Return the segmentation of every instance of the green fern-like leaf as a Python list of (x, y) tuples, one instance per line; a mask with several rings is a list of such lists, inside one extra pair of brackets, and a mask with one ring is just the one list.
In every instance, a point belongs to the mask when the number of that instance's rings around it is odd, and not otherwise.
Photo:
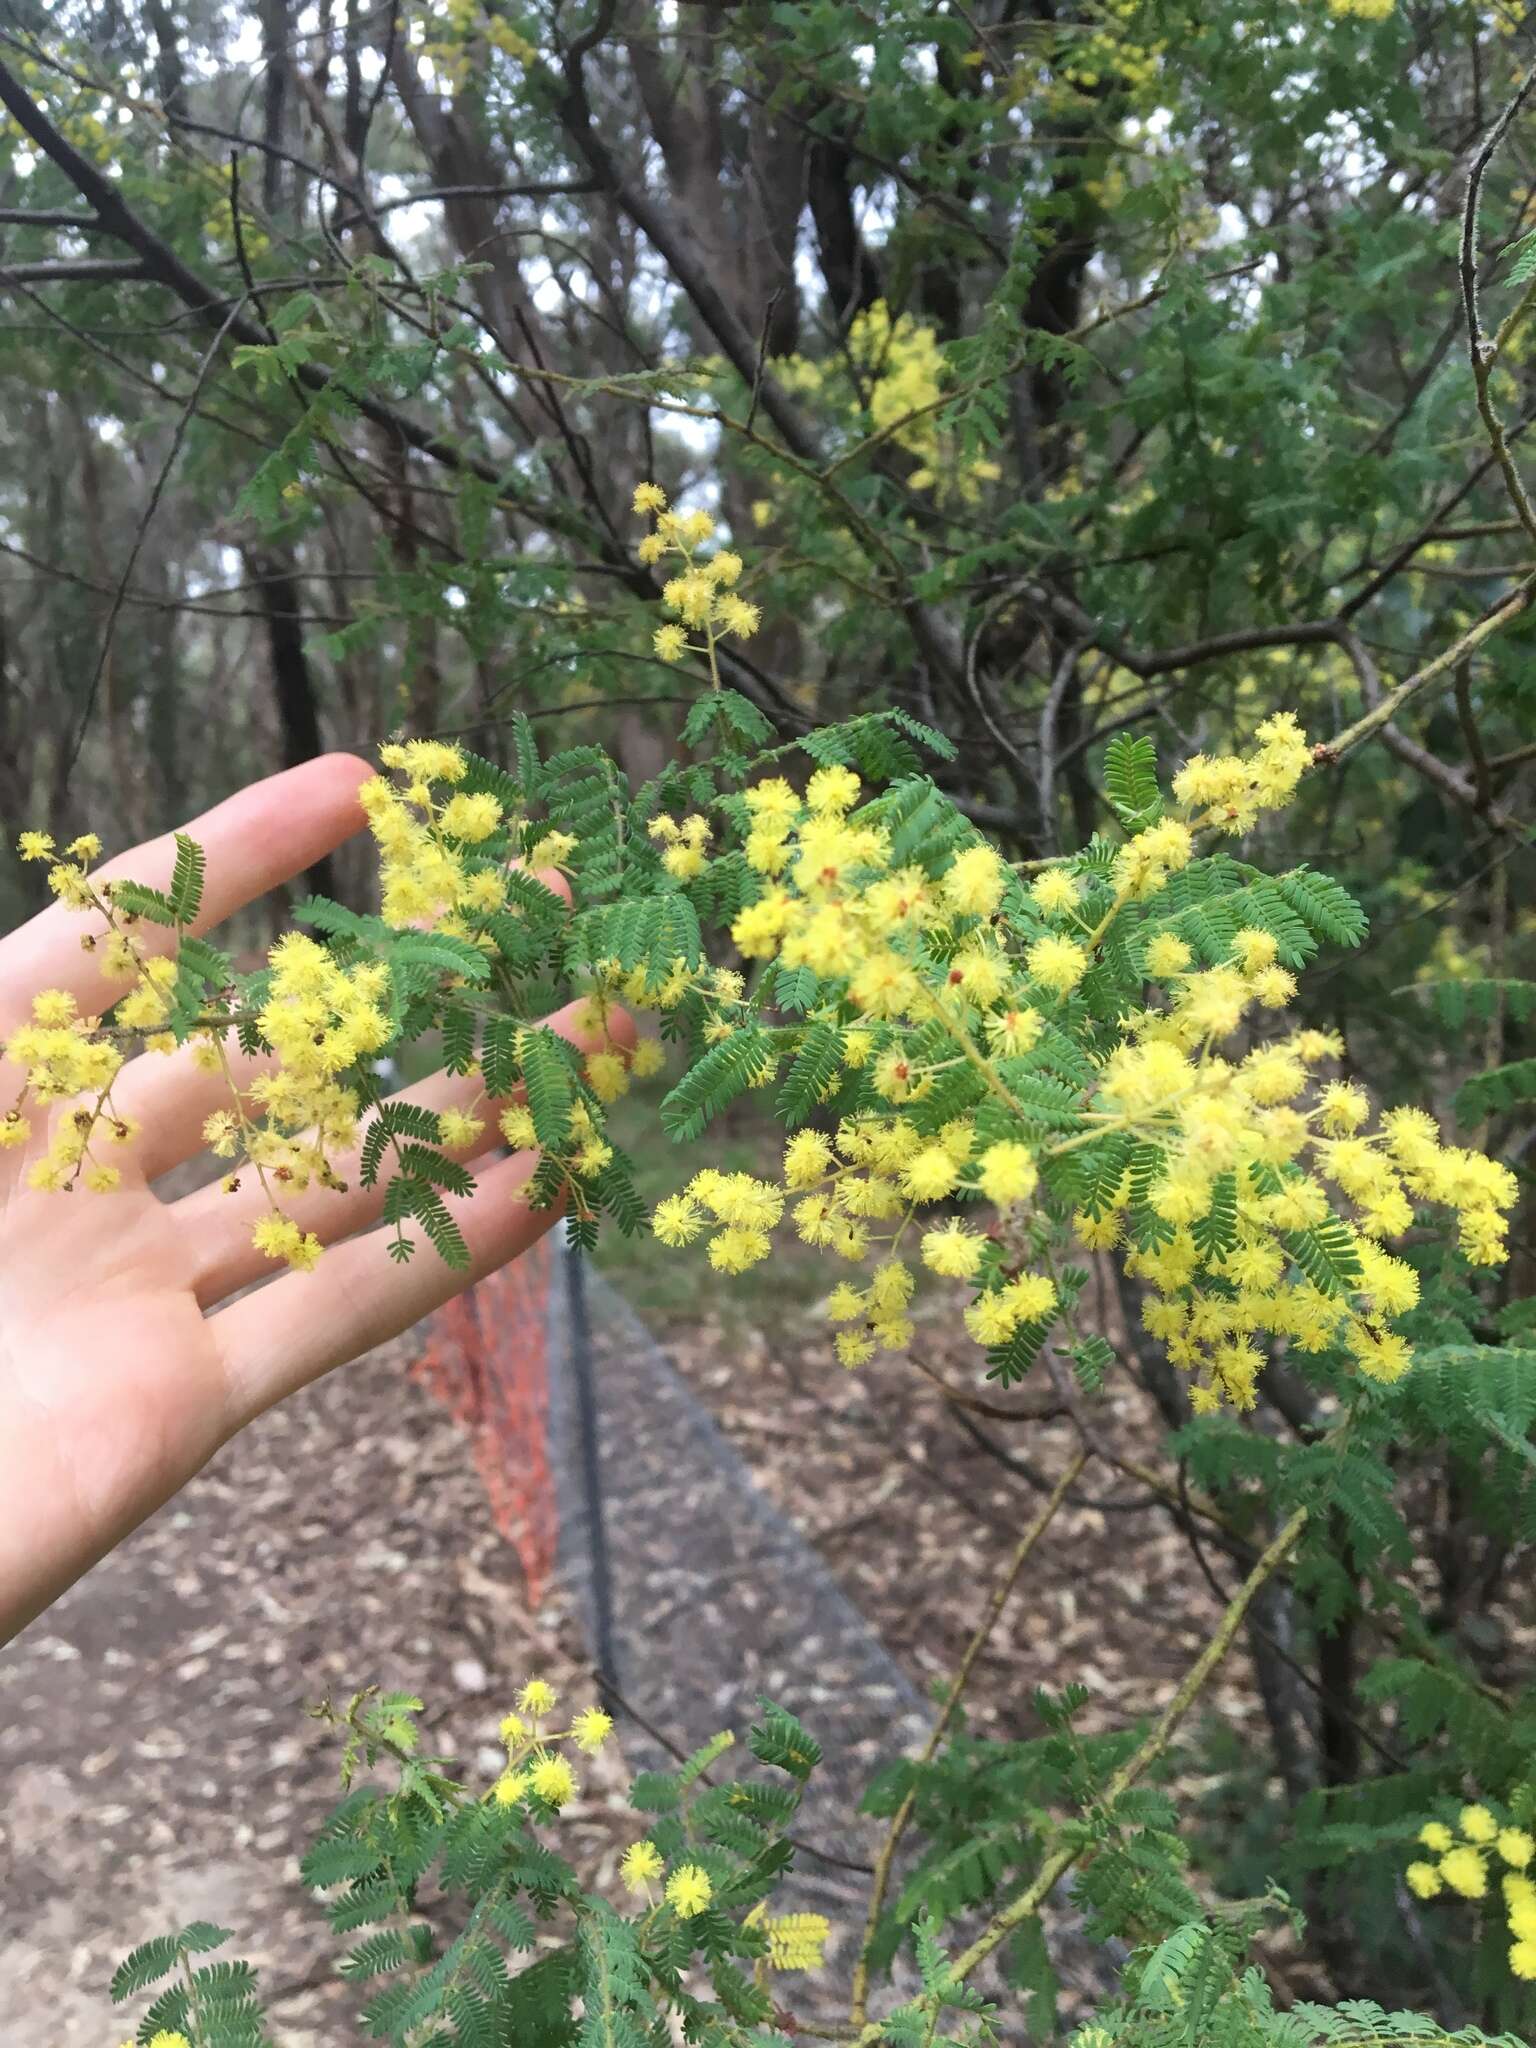
[(1454, 1103), (1455, 1114), (1462, 1124), (1472, 1124), (1536, 1100), (1536, 1058), (1528, 1058), (1496, 1067), (1469, 1078), (1458, 1091)]
[(372, 943), (388, 937), (389, 928), (379, 919), (358, 914), (324, 897), (309, 897), (300, 903), (292, 914), (296, 922), (311, 926), (331, 936)]
[(470, 1263), (468, 1247), (459, 1226), (434, 1186), (424, 1178), (407, 1172), (397, 1174), (386, 1189), (382, 1213), (385, 1223), (398, 1224), (409, 1216), (419, 1222), (443, 1262), (454, 1270), (466, 1270)]
[(441, 1024), (443, 1065), (448, 1072), (457, 1075), (467, 1074), (474, 1062), (476, 1019), (472, 1011), (456, 1005), (444, 1009)]
[(822, 1758), (821, 1747), (792, 1713), (765, 1699), (759, 1699), (763, 1719), (749, 1731), (749, 1745), (754, 1756), (763, 1762), (784, 1771), (802, 1783), (806, 1783)]
[(502, 1016), (486, 1018), (482, 1032), (480, 1054), (480, 1067), (487, 1089), (492, 1096), (503, 1097), (510, 1093), (518, 1076), (517, 1050), (518, 1028), (512, 1019)]
[(143, 918), (166, 927), (174, 927), (178, 922), (174, 904), (165, 892), (126, 880), (111, 883), (111, 900), (117, 911), (130, 917)]
[(1104, 787), (1105, 793), (1121, 824), (1129, 832), (1138, 832), (1155, 822), (1162, 812), (1163, 802), (1157, 779), (1155, 746), (1147, 736), (1119, 733), (1110, 740), (1106, 749), (1104, 767)]
[(1488, 1021), (1501, 1009), (1512, 1022), (1522, 1023), (1536, 1015), (1536, 980), (1458, 978), (1441, 981), (1416, 982), (1394, 993), (1426, 996), (1438, 1020), (1449, 1030), (1458, 1031), (1471, 1019)]
[(1307, 1229), (1283, 1234), (1283, 1242), (1300, 1271), (1323, 1293), (1336, 1297), (1359, 1286), (1362, 1271), (1350, 1232), (1340, 1219), (1331, 1217)]
[(632, 1927), (604, 1903), (595, 1901), (581, 1924), (580, 1963), (584, 2016), (578, 2038), (582, 2048), (647, 2048), (650, 2021), (655, 2012), (648, 1993), (647, 1978)]
[(820, 989), (820, 980), (809, 967), (786, 968), (781, 965), (777, 969), (774, 984), (774, 1000), (779, 1009), (793, 1013), (804, 1013), (817, 1002)]
[(339, 1974), (357, 1982), (393, 1972), (417, 1960), (417, 1945), (402, 1928), (387, 1928), (372, 1934), (359, 1943), (339, 1965)]
[(840, 1072), (845, 1044), (845, 1033), (838, 1025), (828, 1022), (818, 1022), (810, 1025), (781, 1088), (777, 1101), (778, 1112), (791, 1128), (804, 1122), (835, 1082)]
[(181, 1949), (175, 1936), (165, 1935), (152, 1938), (131, 1951), (116, 1968), (110, 1983), (110, 1995), (114, 2003), (119, 2003), (166, 1977), (179, 1965)]
[(206, 857), (202, 847), (185, 834), (175, 833), (174, 838), (176, 850), (169, 899), (177, 924), (188, 925), (193, 922), (201, 905), (206, 871)]
[(1357, 947), (1366, 935), (1369, 923), (1359, 904), (1338, 882), (1304, 865), (1272, 879), (1275, 888), (1319, 941), (1347, 947)]
[(750, 746), (764, 746), (774, 738), (773, 727), (754, 704), (734, 690), (722, 689), (694, 703), (684, 724), (681, 738), (686, 746), (697, 746), (713, 732)]
[(1238, 1242), (1237, 1213), (1237, 1186), (1235, 1172), (1227, 1171), (1217, 1176), (1211, 1185), (1209, 1210), (1191, 1226), (1191, 1235), (1203, 1260), (1209, 1263), (1234, 1249)]
[(416, 1104), (400, 1101), (383, 1103), (369, 1123), (364, 1136), (360, 1159), (360, 1180), (364, 1187), (374, 1186), (386, 1149), (394, 1142), (410, 1138), (426, 1144), (436, 1143), (441, 1128), (436, 1113)]
[(689, 1141), (699, 1137), (711, 1119), (740, 1094), (770, 1078), (775, 1064), (772, 1041), (763, 1030), (749, 1027), (707, 1050), (662, 1101), (659, 1113), (663, 1128), (674, 1140)]
[(572, 1114), (576, 1095), (574, 1072), (575, 1053), (570, 1046), (546, 1027), (525, 1028), (520, 1035), (518, 1053), (530, 1113), (539, 1143), (547, 1152), (562, 1149), (569, 1140)]

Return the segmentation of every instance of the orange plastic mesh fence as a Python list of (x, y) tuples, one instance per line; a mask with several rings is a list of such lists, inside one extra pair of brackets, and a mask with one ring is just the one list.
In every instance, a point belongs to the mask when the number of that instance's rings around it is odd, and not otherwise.
[(496, 1527), (513, 1546), (524, 1570), (530, 1606), (538, 1606), (555, 1568), (559, 1529), (549, 1439), (549, 1297), (555, 1263), (547, 1235), (530, 1251), (439, 1310), (426, 1324), (426, 1344), (410, 1370), (449, 1410), (469, 1436)]

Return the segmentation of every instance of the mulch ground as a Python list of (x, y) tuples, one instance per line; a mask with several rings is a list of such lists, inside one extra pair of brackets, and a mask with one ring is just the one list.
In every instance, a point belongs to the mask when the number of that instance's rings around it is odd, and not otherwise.
[[(986, 1435), (1014, 1461), (1006, 1466), (967, 1433), (942, 1391), (903, 1357), (883, 1356), (851, 1374), (836, 1365), (828, 1337), (808, 1330), (796, 1341), (759, 1333), (725, 1346), (706, 1328), (670, 1339), (671, 1354), (779, 1507), (797, 1523), (916, 1684), (926, 1692), (955, 1670), (1005, 1559), (1077, 1446), (1072, 1421), (979, 1422)], [(977, 1733), (1019, 1736), (1037, 1731), (1029, 1694), (1076, 1676), (1093, 1694), (1082, 1720), (1086, 1728), (1118, 1727), (1164, 1705), (1221, 1611), (1171, 1518), (1133, 1482), (1091, 1466), (1039, 1545), (975, 1668), (966, 1700)], [(936, 1317), (920, 1331), (916, 1348), (956, 1389), (1024, 1410), (1040, 1401), (1039, 1381), (1011, 1393), (980, 1385), (973, 1347)], [(1161, 1434), (1140, 1394), (1127, 1391), (1093, 1412), (1107, 1439), (1145, 1455)], [(1260, 1711), (1244, 1673), (1216, 1697), (1222, 1712), (1240, 1720)]]

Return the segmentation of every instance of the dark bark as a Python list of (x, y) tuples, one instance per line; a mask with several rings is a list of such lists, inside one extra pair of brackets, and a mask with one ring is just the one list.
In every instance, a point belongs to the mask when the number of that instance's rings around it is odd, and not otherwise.
[(289, 23), (286, 0), (261, 0), (265, 78), (262, 120), (263, 141), (267, 145), (262, 154), (262, 202), (268, 214), (276, 214), (281, 206), (283, 162), (277, 151), (281, 147), (290, 78), (290, 59), (288, 51)]
[(823, 136), (814, 143), (808, 157), (808, 200), (815, 231), (818, 260), (840, 333), (845, 331), (855, 316), (884, 296), (885, 286), (880, 264), (862, 237), (855, 217), (853, 160), (847, 147), (838, 139)]
[[(322, 750), (318, 704), (303, 640), (302, 603), (292, 552), (275, 549), (250, 548), (244, 551), (248, 574), (258, 582), (265, 619), (273, 697), (279, 725), (281, 761), (286, 768), (316, 757)], [(332, 865), (326, 856), (308, 871), (309, 884), (317, 893), (332, 894)]]
[(160, 102), (168, 116), (173, 117), (185, 109), (185, 70), (179, 47), (179, 37), (174, 17), (165, 0), (148, 0), (147, 13), (156, 38), (155, 79)]

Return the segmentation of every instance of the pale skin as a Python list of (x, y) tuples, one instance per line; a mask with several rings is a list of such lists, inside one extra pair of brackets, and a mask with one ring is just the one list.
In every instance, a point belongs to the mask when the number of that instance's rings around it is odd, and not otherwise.
[[(473, 1196), (450, 1201), (471, 1252), (469, 1272), (453, 1272), (423, 1243), (406, 1266), (389, 1260), (390, 1231), (377, 1224), (383, 1188), (368, 1190), (338, 1161), (348, 1192), (308, 1191), (285, 1206), (329, 1247), (313, 1275), (277, 1269), (248, 1242), (265, 1202), (254, 1174), (231, 1196), (215, 1185), (167, 1202), (149, 1183), (202, 1150), (202, 1121), (228, 1099), (223, 1077), (201, 1070), (185, 1052), (142, 1055), (125, 1067), (112, 1091), (116, 1108), (142, 1125), (141, 1134), (109, 1155), (124, 1179), (113, 1193), (44, 1193), (27, 1187), (27, 1168), (45, 1147), (42, 1116), (29, 1146), (0, 1151), (0, 1503), (0, 1642), (10, 1637), (187, 1482), (237, 1432), (280, 1400), (411, 1326), (458, 1291), (527, 1249), (555, 1219), (522, 1199), (536, 1160), (528, 1152), (481, 1163)], [(364, 825), (355, 792), (372, 770), (362, 759), (328, 755), (251, 786), (185, 827), (209, 856), (200, 932), (302, 872)], [(55, 905), (0, 941), (0, 1042), (25, 1019), (38, 989), (67, 988), (87, 1014), (101, 1010), (113, 992), (80, 938), (101, 920)], [(107, 861), (98, 872), (164, 886), (174, 854), (169, 837)], [(478, 1081), (439, 1074), (406, 1093), (435, 1110), (474, 1106)], [(588, 1051), (604, 1043), (570, 1005), (548, 1021)], [(15, 1101), (22, 1076), (0, 1061), (0, 1107)], [(499, 1144), (493, 1104), (481, 1139), (461, 1159)], [(256, 1063), (239, 1059), (236, 1079), (250, 1079)], [(258, 1280), (268, 1284), (234, 1302), (230, 1297)]]

